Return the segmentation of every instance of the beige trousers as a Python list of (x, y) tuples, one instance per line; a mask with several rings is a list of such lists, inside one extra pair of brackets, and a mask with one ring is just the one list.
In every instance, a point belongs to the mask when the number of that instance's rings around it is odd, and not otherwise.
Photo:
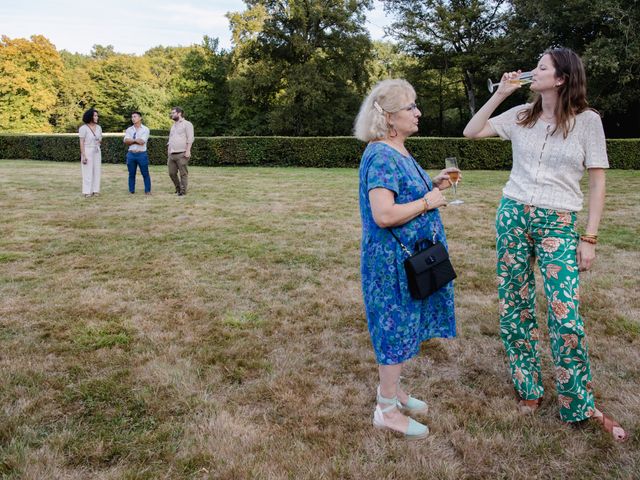
[(85, 151), (85, 158), (88, 160), (86, 164), (81, 163), (82, 179), (82, 193), (86, 195), (100, 192), (101, 168), (101, 152), (99, 148), (87, 148)]

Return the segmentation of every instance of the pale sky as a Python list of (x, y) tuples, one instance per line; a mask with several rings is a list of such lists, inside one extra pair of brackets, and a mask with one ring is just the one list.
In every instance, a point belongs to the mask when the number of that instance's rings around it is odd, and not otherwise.
[[(226, 13), (246, 10), (242, 0), (189, 0), (185, 2), (162, 0), (105, 0), (99, 1), (47, 0), (1, 0), (0, 5), (0, 34), (13, 38), (27, 38), (35, 34), (43, 34), (59, 49), (88, 54), (94, 44), (113, 45), (116, 52), (140, 54), (155, 46), (184, 46), (201, 43), (203, 36), (218, 37), (222, 48), (229, 49), (231, 45), (231, 37)], [(384, 32), (381, 27), (387, 26), (391, 21), (385, 16), (380, 2), (375, 1), (376, 8), (367, 15), (368, 21), (367, 26), (373, 39), (383, 39)]]

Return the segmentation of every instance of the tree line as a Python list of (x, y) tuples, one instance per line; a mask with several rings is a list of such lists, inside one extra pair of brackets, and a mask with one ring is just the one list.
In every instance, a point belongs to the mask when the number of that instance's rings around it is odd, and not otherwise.
[[(317, 136), (350, 135), (353, 121), (362, 98), (377, 80), (392, 77), (406, 77), (416, 88), (423, 117), (419, 134), (431, 136), (459, 136), (469, 117), (488, 99), (487, 78), (498, 79), (503, 70), (531, 70), (546, 47), (563, 45), (581, 54), (588, 74), (590, 104), (602, 114), (608, 137), (640, 137), (640, 0), (436, 0), (383, 0), (384, 8), (394, 21), (387, 31), (393, 41), (372, 41), (367, 31), (365, 14), (372, 8), (372, 0), (245, 0), (246, 10), (228, 13), (233, 42), (232, 50), (221, 49), (217, 39), (205, 36), (200, 44), (187, 47), (154, 47), (140, 56), (117, 53), (112, 46), (95, 45), (89, 55), (59, 51), (44, 37), (36, 34), (29, 39), (13, 39), (3, 36), (0, 42), (0, 130), (6, 132), (72, 132), (78, 129), (83, 109), (98, 108), (104, 131), (120, 131), (128, 125), (130, 112), (137, 109), (144, 114), (144, 121), (151, 129), (166, 130), (172, 125), (167, 113), (172, 105), (181, 105), (199, 135), (272, 135)], [(512, 104), (526, 101), (529, 93), (525, 87), (508, 101)]]

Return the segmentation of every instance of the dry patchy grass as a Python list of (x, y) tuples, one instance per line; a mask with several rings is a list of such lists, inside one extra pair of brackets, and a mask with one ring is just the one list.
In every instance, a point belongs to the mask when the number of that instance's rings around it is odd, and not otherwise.
[(127, 194), (125, 166), (104, 165), (103, 196), (86, 200), (81, 197), (79, 165), (21, 161), (0, 161), (0, 477), (11, 479), (395, 479), (640, 478), (640, 407), (640, 300), (637, 289), (640, 262), (638, 172), (610, 171), (608, 204), (602, 224), (598, 264), (582, 281), (582, 308), (589, 334), (598, 402), (633, 432), (629, 443), (615, 446), (598, 428), (572, 429), (558, 420), (547, 340), (542, 343), (548, 394), (538, 416), (525, 419), (516, 413), (502, 345), (498, 336), (494, 279), (493, 220), (506, 172), (467, 172), (459, 194), (468, 203), (443, 210), (453, 258), (460, 275), (457, 283), (458, 339), (428, 342), (405, 371), (410, 390), (430, 401), (430, 439), (410, 444), (378, 432), (370, 426), (377, 374), (361, 302), (359, 268), (359, 226), (356, 170), (257, 168), (192, 168), (189, 196), (177, 198), (163, 168), (152, 167), (153, 197)]

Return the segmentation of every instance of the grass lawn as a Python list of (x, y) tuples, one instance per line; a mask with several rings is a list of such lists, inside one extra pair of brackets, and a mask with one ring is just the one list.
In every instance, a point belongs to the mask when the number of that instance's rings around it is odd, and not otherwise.
[(458, 279), (456, 285), (458, 339), (429, 341), (405, 371), (406, 389), (430, 403), (430, 438), (410, 443), (373, 429), (371, 420), (378, 374), (368, 335), (360, 291), (358, 187), (357, 170), (278, 168), (191, 168), (189, 195), (177, 198), (164, 167), (151, 167), (153, 196), (144, 197), (140, 175), (137, 195), (128, 195), (125, 165), (104, 165), (101, 197), (83, 199), (79, 164), (1, 160), (0, 169), (0, 477), (10, 479), (518, 479), (640, 479), (640, 226), (640, 171), (608, 172), (608, 200), (601, 225), (596, 266), (582, 277), (581, 298), (590, 347), (597, 403), (632, 432), (630, 442), (617, 446), (595, 425), (576, 430), (559, 422), (544, 314), (540, 321), (545, 336), (540, 343), (547, 391), (543, 406), (533, 418), (517, 414), (498, 326), (494, 263), (494, 213), (508, 172), (468, 171), (458, 193), (467, 203), (442, 210)]

